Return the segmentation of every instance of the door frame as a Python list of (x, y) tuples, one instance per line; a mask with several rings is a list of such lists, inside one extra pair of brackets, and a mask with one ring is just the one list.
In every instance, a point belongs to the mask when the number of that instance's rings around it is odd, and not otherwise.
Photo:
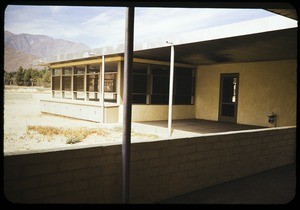
[[(239, 73), (221, 73), (220, 76), (220, 80), (219, 97), (219, 108), (218, 121), (224, 122), (228, 122), (237, 123), (237, 112), (238, 108), (239, 84)], [(223, 87), (222, 89), (223, 79), (225, 77), (235, 77), (237, 78), (236, 85), (235, 103), (234, 112), (234, 117), (222, 116), (222, 101)]]

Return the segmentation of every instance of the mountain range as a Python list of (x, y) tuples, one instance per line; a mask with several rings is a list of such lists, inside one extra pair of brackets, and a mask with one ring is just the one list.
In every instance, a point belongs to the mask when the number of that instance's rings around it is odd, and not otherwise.
[(82, 43), (78, 43), (65, 40), (61, 39), (55, 39), (49, 36), (43, 35), (19, 34), (15, 34), (5, 30), (4, 37), (4, 71), (7, 72), (17, 71), (20, 66), (24, 68), (36, 68), (32, 66), (32, 61), (36, 59), (41, 58), (64, 54), (73, 53), (87, 50), (91, 50), (88, 46)]

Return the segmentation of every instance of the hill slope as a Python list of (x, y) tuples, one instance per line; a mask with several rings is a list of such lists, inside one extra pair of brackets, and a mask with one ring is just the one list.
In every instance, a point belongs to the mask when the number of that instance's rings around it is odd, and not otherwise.
[(23, 68), (34, 68), (43, 69), (43, 67), (37, 67), (32, 65), (33, 60), (40, 58), (49, 57), (58, 55), (71, 53), (84, 51), (90, 49), (89, 47), (81, 43), (77, 43), (65, 40), (59, 39), (55, 39), (51, 37), (43, 35), (19, 34), (15, 34), (5, 30), (4, 39), (4, 69), (6, 72), (17, 71), (20, 66), (23, 66)]
[[(5, 47), (4, 50), (4, 71), (6, 72), (10, 72), (17, 71), (20, 66), (21, 66), (24, 68), (36, 68), (38, 67), (33, 67), (32, 65), (32, 61), (36, 59), (38, 59), (38, 57), (30, 54), (7, 47)], [(41, 67), (38, 68), (39, 70)]]
[(46, 57), (58, 55), (63, 54), (78, 52), (87, 50), (91, 49), (89, 47), (81, 43), (77, 43), (60, 39), (55, 39), (51, 37), (43, 35), (20, 34), (14, 34), (8, 31), (5, 31), (5, 37), (4, 42), (6, 47), (8, 47), (40, 57)]

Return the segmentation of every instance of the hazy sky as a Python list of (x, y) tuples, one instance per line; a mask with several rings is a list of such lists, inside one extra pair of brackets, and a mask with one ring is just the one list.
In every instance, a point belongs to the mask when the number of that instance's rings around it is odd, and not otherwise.
[[(17, 34), (23, 33), (39, 35), (47, 35), (59, 39), (63, 39), (86, 44), (91, 48), (96, 48), (108, 46), (124, 42), (125, 32), (125, 7), (117, 7), (65, 6), (32, 6), (8, 5), (5, 11), (4, 25), (4, 29)], [(273, 13), (260, 9), (220, 9), (180, 8), (135, 8), (135, 41), (153, 38), (168, 34), (172, 34), (221, 25), (275, 15)]]

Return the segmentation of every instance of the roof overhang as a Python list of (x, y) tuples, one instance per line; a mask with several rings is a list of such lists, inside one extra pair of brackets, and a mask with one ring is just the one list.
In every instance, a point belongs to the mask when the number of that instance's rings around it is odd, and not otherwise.
[[(171, 41), (175, 47), (175, 62), (194, 65), (203, 65), (221, 63), (234, 63), (278, 60), (297, 59), (297, 21), (277, 15), (268, 17), (221, 26), (198, 30), (175, 35), (171, 35), (145, 41), (134, 42), (134, 57), (138, 58), (165, 61), (170, 61), (170, 45), (165, 41)], [(104, 55), (106, 56), (121, 55), (124, 53), (124, 44), (95, 49), (91, 52), (78, 53), (73, 55), (57, 56), (58, 60), (44, 60), (44, 63), (49, 64), (79, 60), (87, 60)]]
[[(204, 65), (222, 63), (240, 63), (245, 62), (268, 61), (276, 60), (297, 59), (297, 29), (293, 28), (294, 29), (287, 29), (269, 32), (253, 34), (207, 41), (184, 44), (175, 46), (175, 62), (196, 65)], [(162, 48), (158, 48), (138, 51), (134, 52), (134, 57), (144, 58), (157, 60), (168, 61), (170, 60), (170, 47), (164, 47)]]

